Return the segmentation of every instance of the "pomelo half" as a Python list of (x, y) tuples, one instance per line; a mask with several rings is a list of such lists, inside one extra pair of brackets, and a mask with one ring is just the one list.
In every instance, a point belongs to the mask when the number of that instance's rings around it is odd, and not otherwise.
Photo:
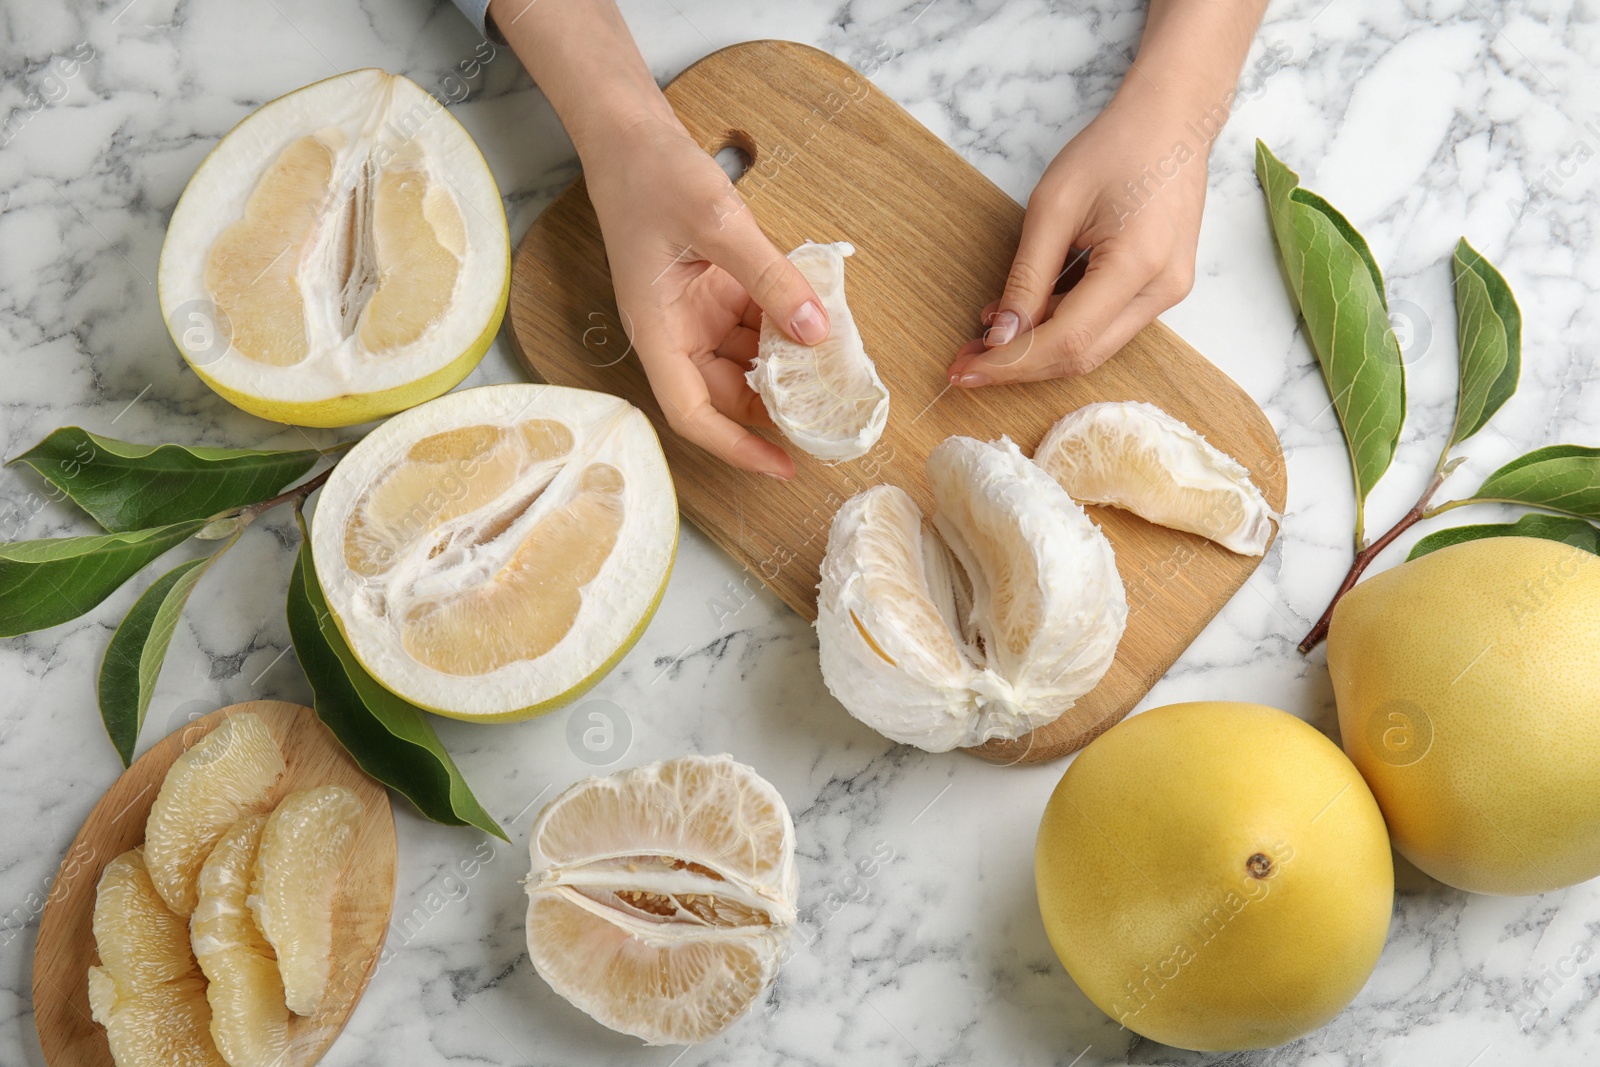
[(409, 79), (371, 68), (335, 76), (280, 97), (250, 114), (222, 139), (194, 174), (175, 209), (161, 253), (158, 287), (163, 317), (188, 364), (217, 392), (247, 412), (275, 421), (312, 426), (348, 425), (383, 417), (444, 393), (464, 379), (485, 353), (501, 322), (509, 293), (510, 247), (505, 216), (494, 177), (470, 136), (440, 103)]
[(677, 545), (677, 508), (671, 478), (655, 432), (642, 412), (615, 396), (578, 389), (532, 384), (491, 386), (453, 393), (394, 417), (351, 448), (322, 489), (312, 524), (313, 561), (330, 610), (355, 656), (380, 684), (414, 704), (445, 715), (479, 721), (521, 718), (554, 709), (583, 693), (613, 667), (642, 634), (665, 589)]

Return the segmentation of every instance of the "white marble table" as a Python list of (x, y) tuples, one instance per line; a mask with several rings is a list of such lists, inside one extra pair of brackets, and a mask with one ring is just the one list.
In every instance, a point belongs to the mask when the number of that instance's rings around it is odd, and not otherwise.
[[(759, 1009), (709, 1047), (650, 1049), (598, 1027), (550, 992), (532, 971), (522, 943), (524, 848), (531, 808), (592, 768), (567, 741), (568, 713), (500, 729), (440, 722), (440, 733), (514, 844), (427, 823), (398, 805), (402, 865), (386, 960), (327, 1064), (1067, 1064), (1209, 1062), (1122, 1032), (1077, 991), (1049, 950), (1033, 900), (1031, 855), (1037, 815), (1064, 765), (1014, 770), (892, 746), (848, 717), (821, 685), (812, 630), (768, 595), (734, 596), (743, 572), (690, 528), (656, 624), (592, 697), (629, 724), (630, 742), (603, 757), (623, 766), (691, 751), (735, 753), (776, 782), (795, 813), (801, 856), (802, 944)], [(1451, 413), (1455, 358), (1447, 253), (1463, 233), (1505, 270), (1526, 312), (1523, 389), (1469, 449), (1463, 484), (1542, 442), (1600, 442), (1600, 387), (1591, 364), (1599, 327), (1600, 9), (1593, 0), (1275, 0), (1251, 62), (1273, 48), (1287, 62), (1246, 91), (1216, 150), (1196, 290), (1166, 320), (1263, 404), (1289, 453), (1290, 499), (1283, 535), (1255, 576), (1146, 699), (1145, 706), (1200, 697), (1266, 701), (1334, 730), (1325, 663), (1293, 649), (1347, 564), (1352, 495), (1335, 421), (1283, 288), (1251, 166), (1253, 138), (1262, 137), (1369, 236), (1408, 336), (1412, 408), (1396, 469), (1372, 501), (1373, 524), (1385, 524), (1415, 498)], [(438, 90), (479, 41), (447, 4), (418, 0), (0, 1), (0, 254), (3, 447), (9, 457), (66, 422), (141, 441), (300, 447), (302, 435), (233, 411), (183, 367), (163, 332), (152, 282), (166, 220), (187, 178), (221, 133), (265, 99), (340, 70), (379, 64)], [(873, 81), (1021, 200), (1049, 158), (1109, 97), (1143, 19), (1136, 0), (813, 0), (782, 4), (638, 0), (627, 12), (659, 79), (725, 43), (773, 35), (812, 43), (860, 66), (880, 55)], [(1353, 1006), (1321, 1032), (1281, 1049), (1227, 1058), (1230, 1064), (1572, 1064), (1600, 1062), (1600, 885), (1525, 899), (1479, 898), (1443, 888), (1402, 865), (1394, 924), (1378, 970)], [(102, 647), (136, 590), (129, 588), (79, 622), (0, 645), (0, 1063), (40, 1067), (28, 993), (38, 902), (77, 825), (121, 768), (95, 713), (94, 680)], [(209, 574), (178, 633), (144, 736), (145, 744), (197, 712), (253, 697), (310, 698), (290, 649), (281, 605), (294, 542), (290, 517), (275, 513)], [(569, 142), (511, 54), (501, 49), (455, 107), (500, 179), (516, 236), (577, 172)], [(6, 537), (60, 535), (83, 524), (65, 509), (30, 505), (33, 478), (14, 469), (0, 475)], [(502, 338), (472, 382), (521, 380)]]

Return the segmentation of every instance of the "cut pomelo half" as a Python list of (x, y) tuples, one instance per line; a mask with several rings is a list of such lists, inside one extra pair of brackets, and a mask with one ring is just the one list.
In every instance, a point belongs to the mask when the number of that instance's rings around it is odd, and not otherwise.
[(831, 692), (853, 715), (893, 740), (937, 752), (998, 738), (1009, 740), (1054, 721), (1097, 684), (1111, 664), (1126, 623), (1127, 603), (1110, 542), (1074, 501), (1006, 438), (988, 444), (958, 435), (933, 448), (926, 465), (937, 507), (930, 531), (911, 497), (896, 486), (877, 486), (847, 500), (833, 519), (819, 590), (817, 628), (822, 675)]
[(409, 79), (371, 68), (342, 74), (280, 97), (249, 115), (223, 138), (192, 177), (175, 209), (161, 253), (158, 286), (162, 313), (181, 352), (204, 381), (233, 404), (264, 418), (301, 425), (337, 426), (363, 422), (407, 408), (450, 390), (476, 366), (498, 330), (509, 294), (510, 244), (497, 183), (468, 133), (440, 103)]
[(354, 845), (364, 809), (356, 794), (341, 786), (327, 785), (292, 793), (268, 817), (262, 829), (247, 903), (259, 931), (275, 952), (286, 1006), (300, 1016), (315, 1015), (323, 1002), (331, 970), (335, 893)]
[(750, 768), (725, 755), (683, 757), (577, 783), (550, 802), (536, 820), (531, 835), (527, 945), (537, 972), (562, 996), (605, 1026), (655, 1044), (693, 1044), (716, 1036), (751, 1006), (776, 974), (796, 911), (797, 883), (793, 826), (787, 807), (774, 787)]
[(524, 717), (563, 705), (595, 684), (639, 638), (663, 595), (677, 544), (677, 508), (670, 475), (655, 432), (641, 411), (608, 394), (544, 385), (496, 385), (450, 394), (390, 420), (354, 446), (322, 489), (312, 526), (313, 560), (332, 614), (355, 656), (380, 684), (414, 704), (457, 718), (487, 721)]
[(1035, 453), (1034, 460), (1078, 502), (1120, 507), (1154, 523), (1204, 536), (1239, 554), (1259, 556), (1265, 552), (1276, 516), (1242, 465), (1207, 442), (1198, 432), (1152, 404), (1130, 401), (1092, 403), (1065, 415), (1052, 427)]
[(202, 867), (198, 879), (198, 902), (190, 922), (190, 938), (195, 957), (207, 980), (206, 995), (211, 1011), (210, 1034), (229, 1067), (282, 1067), (289, 1044), (288, 1013), (278, 961), (247, 906), (260, 840), (269, 816), (259, 815), (240, 820), (219, 840)]
[(139, 848), (113, 858), (104, 870), (97, 888), (92, 924), (100, 964), (87, 973), (92, 1018), (106, 1028), (108, 1044), (117, 1067), (227, 1067), (208, 1032), (211, 1019), (204, 980), (190, 948), (188, 923), (166, 906), (154, 887)]
[(809, 346), (790, 339), (769, 319), (763, 318), (757, 359), (746, 377), (752, 388), (761, 396), (774, 422), (789, 440), (818, 459), (833, 461), (854, 459), (866, 454), (883, 434), (889, 410), (889, 396), (865, 347), (844, 295), (844, 259), (855, 251), (847, 242), (830, 244), (806, 242), (790, 253), (789, 258), (812, 285), (830, 320), (830, 333), (821, 344)]
[(253, 713), (244, 712), (232, 715), (176, 759), (165, 776), (146, 823), (144, 858), (153, 884), (170, 909), (187, 920), (197, 900), (196, 880), (202, 865), (217, 841), (241, 818), (266, 810), (273, 787), (286, 768), (280, 749), (265, 722)]

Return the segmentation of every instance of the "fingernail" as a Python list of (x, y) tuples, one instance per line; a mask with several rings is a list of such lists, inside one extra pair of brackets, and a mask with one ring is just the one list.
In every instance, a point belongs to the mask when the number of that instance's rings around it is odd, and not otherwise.
[(1014, 311), (1005, 310), (998, 313), (993, 320), (993, 324), (985, 333), (985, 343), (991, 347), (997, 347), (1010, 342), (1017, 334), (1020, 324), (1020, 319)]
[(807, 345), (814, 345), (821, 342), (827, 335), (827, 322), (820, 306), (814, 301), (806, 301), (793, 317), (790, 326), (791, 335)]
[(782, 475), (772, 471), (761, 471), (760, 473), (770, 478), (783, 482), (789, 481), (788, 479)]
[(991, 379), (985, 374), (974, 372), (968, 372), (960, 375), (955, 384), (965, 388), (981, 387), (990, 384)]

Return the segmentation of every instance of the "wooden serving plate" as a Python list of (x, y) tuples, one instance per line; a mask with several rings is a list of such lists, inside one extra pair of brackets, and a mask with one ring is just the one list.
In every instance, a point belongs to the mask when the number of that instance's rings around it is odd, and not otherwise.
[[(752, 160), (738, 187), (765, 233), (783, 250), (809, 239), (854, 243), (845, 281), (849, 303), (892, 399), (888, 427), (878, 446), (863, 459), (829, 466), (790, 448), (799, 472), (790, 484), (733, 470), (670, 433), (619, 321), (598, 222), (580, 179), (536, 220), (517, 251), (510, 298), (511, 336), (522, 360), (538, 380), (619, 394), (649, 414), (663, 441), (683, 513), (806, 619), (814, 619), (819, 568), (833, 514), (846, 498), (877, 483), (899, 484), (929, 513), (933, 505), (923, 466), (930, 448), (954, 433), (990, 439), (1006, 434), (1030, 453), (1058, 417), (1087, 403), (1106, 400), (1148, 400), (1187, 423), (1246, 466), (1275, 510), (1285, 506), (1286, 476), (1279, 441), (1261, 410), (1236, 384), (1159, 322), (1145, 329), (1113, 359), (1086, 377), (970, 391), (947, 388), (945, 370), (962, 344), (977, 335), (979, 311), (1002, 292), (1021, 229), (1023, 209), (854, 69), (820, 51), (790, 42), (758, 41), (723, 49), (690, 66), (664, 93), (692, 135), (710, 152), (738, 145)], [(1014, 742), (993, 742), (973, 752), (1000, 762), (1040, 762), (1073, 751), (1126, 715), (1260, 563), (1192, 535), (1165, 529), (1113, 508), (1089, 508), (1113, 544), (1130, 603), (1129, 622), (1114, 664), (1097, 687), (1056, 722)]]
[(323, 784), (343, 785), (357, 794), (365, 809), (365, 817), (335, 900), (336, 917), (328, 1005), (315, 1018), (290, 1017), (291, 1048), (281, 1067), (308, 1067), (320, 1060), (344, 1026), (376, 968), (393, 906), (397, 852), (393, 817), (387, 789), (361, 771), (311, 709), (287, 702), (255, 701), (228, 706), (194, 721), (151, 748), (118, 778), (90, 814), (69, 849), (51, 889), (41, 920), (34, 957), (33, 994), (35, 1021), (48, 1067), (115, 1067), (103, 1028), (90, 1018), (86, 972), (98, 961), (92, 929), (92, 916), (100, 873), (113, 858), (143, 842), (145, 823), (166, 772), (179, 755), (233, 714), (251, 711), (266, 721), (281, 749), (288, 769), (270, 798), (274, 805), (290, 792)]

